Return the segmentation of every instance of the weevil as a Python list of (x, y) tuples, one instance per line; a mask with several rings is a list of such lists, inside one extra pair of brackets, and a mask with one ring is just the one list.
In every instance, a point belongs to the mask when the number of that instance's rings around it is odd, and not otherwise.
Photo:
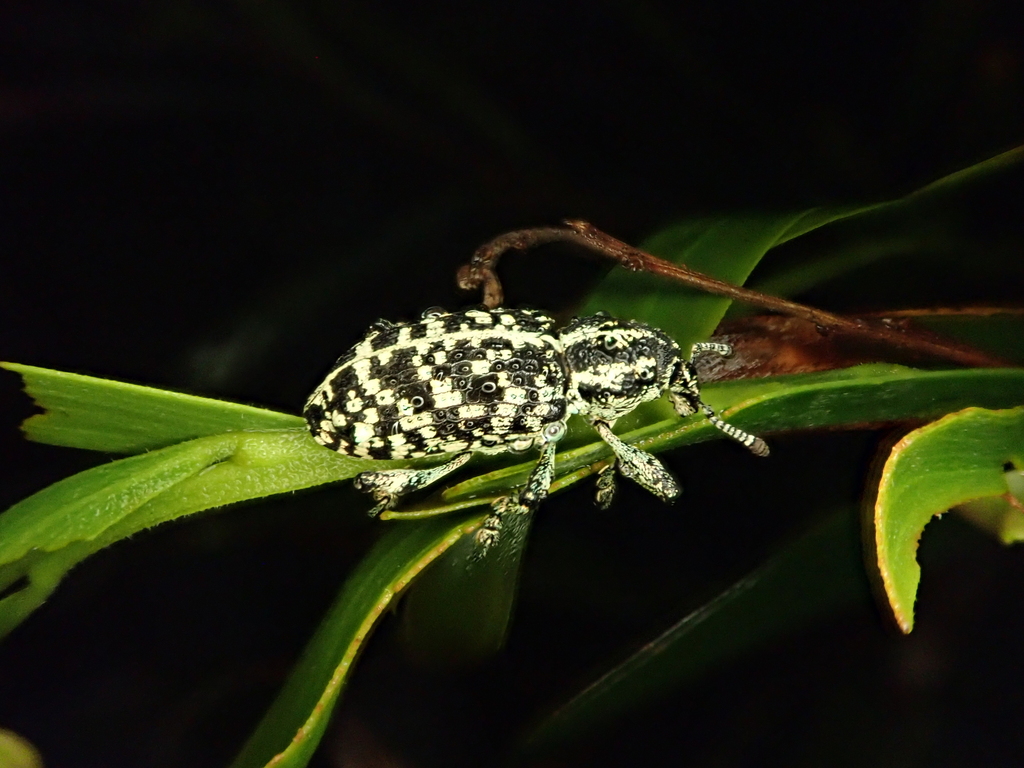
[(577, 413), (586, 419), (613, 451), (614, 460), (598, 474), (596, 502), (604, 509), (612, 502), (617, 471), (668, 503), (682, 492), (677, 481), (654, 456), (623, 441), (612, 432), (616, 420), (666, 392), (679, 416), (703, 412), (712, 425), (760, 457), (770, 452), (763, 440), (719, 419), (702, 398), (692, 358), (704, 353), (731, 354), (729, 345), (717, 343), (694, 343), (688, 359), (668, 334), (638, 321), (617, 319), (606, 314), (575, 318), (559, 330), (553, 318), (536, 310), (495, 308), (458, 311), (428, 310), (417, 323), (376, 322), (356, 345), (345, 353), (306, 403), (304, 414), (314, 439), (327, 448), (349, 456), (374, 459), (406, 459), (451, 454), (449, 461), (429, 468), (368, 471), (357, 475), (355, 485), (375, 498), (372, 516), (393, 507), (402, 496), (433, 484), (463, 466), (474, 453), (524, 452), (537, 447), (541, 456), (521, 489), (493, 504), (491, 514), (477, 532), (476, 541), (485, 551), (498, 540), (503, 517), (533, 512), (546, 497), (554, 476), (556, 443), (565, 435), (567, 418)]

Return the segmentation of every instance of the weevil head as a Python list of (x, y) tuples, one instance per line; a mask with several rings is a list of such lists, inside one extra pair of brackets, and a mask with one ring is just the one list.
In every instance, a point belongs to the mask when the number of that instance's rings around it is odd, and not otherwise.
[(612, 422), (636, 408), (640, 403), (658, 398), (667, 388), (680, 359), (679, 345), (661, 331), (638, 321), (622, 320), (602, 315), (574, 319), (560, 331), (559, 338), (563, 346), (569, 377), (568, 397), (571, 409), (589, 418)]

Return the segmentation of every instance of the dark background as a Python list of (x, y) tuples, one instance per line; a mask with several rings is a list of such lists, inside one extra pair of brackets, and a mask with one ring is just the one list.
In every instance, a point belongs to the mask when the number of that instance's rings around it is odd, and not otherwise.
[[(582, 217), (632, 243), (676, 219), (710, 213), (885, 200), (1020, 143), (1024, 130), (1024, 28), (1018, 2), (963, 0), (917, 3), (432, 2), (164, 2), (5, 3), (0, 11), (0, 358), (296, 410), (332, 361), (376, 317), (410, 318), (429, 306), (467, 303), (453, 285), (454, 270), (480, 242), (508, 229)], [(328, 488), (168, 525), (111, 548), (76, 569), (47, 604), (0, 647), (0, 724), (39, 745), (50, 766), (224, 766), (258, 718), (339, 585), (378, 534), (352, 490)], [(550, 501), (539, 518), (526, 562), (519, 613), (506, 653), (472, 670), (426, 671), (405, 660), (391, 618), (373, 639), (316, 765), (491, 765), (528, 720), (760, 561), (820, 511), (855, 503), (874, 435), (779, 436), (770, 469), (719, 443), (668, 457), (687, 487), (687, 504), (668, 512), (631, 488), (607, 516), (594, 512), (583, 489)], [(948, 552), (925, 572), (918, 630), (908, 639), (894, 637), (867, 603), (734, 663), (547, 765), (1019, 765), (1021, 751), (1020, 556), (951, 521), (933, 533)], [(1019, 301), (1020, 283), (929, 274), (919, 263), (807, 298), (840, 310), (956, 300)], [(13, 374), (0, 375), (1, 507), (107, 457), (20, 442), (16, 424), (32, 410)], [(509, 302), (568, 311), (601, 270), (592, 262), (545, 254), (507, 262)], [(975, 210), (1020, 226), (1019, 183), (973, 203)]]

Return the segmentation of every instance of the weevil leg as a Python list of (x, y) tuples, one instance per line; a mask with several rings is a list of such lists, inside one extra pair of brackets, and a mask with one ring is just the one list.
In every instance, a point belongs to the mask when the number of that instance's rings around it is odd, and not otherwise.
[(674, 477), (670, 474), (656, 457), (624, 442), (613, 433), (610, 423), (596, 420), (593, 425), (601, 437), (612, 449), (616, 456), (619, 472), (633, 480), (666, 503), (674, 501), (681, 494), (681, 489)]
[(600, 509), (604, 510), (609, 508), (614, 498), (616, 490), (616, 461), (614, 458), (609, 464), (599, 471), (596, 482), (595, 504)]
[(731, 345), (725, 343), (711, 342), (699, 342), (692, 345), (691, 357), (708, 352), (713, 352), (725, 357), (731, 356), (733, 352)]
[[(686, 361), (681, 361), (669, 384), (670, 398), (677, 413), (682, 416), (688, 416), (700, 411), (704, 413), (713, 426), (731, 438), (741, 443), (757, 456), (766, 456), (770, 453), (767, 444), (761, 439), (720, 419), (711, 407), (702, 401), (696, 372), (692, 364)], [(695, 344), (694, 350), (703, 345)]]
[(554, 474), (556, 441), (544, 442), (539, 459), (521, 490), (515, 493), (497, 500), (492, 505), (492, 512), (475, 534), (475, 539), (480, 549), (480, 556), (484, 555), (498, 540), (503, 526), (503, 520), (512, 515), (531, 514), (547, 497)]
[(696, 371), (692, 363), (681, 360), (671, 378), (669, 384), (669, 396), (677, 413), (681, 416), (688, 416), (697, 412), (703, 404), (701, 400), (699, 384)]
[(400, 496), (431, 485), (464, 465), (472, 457), (470, 451), (456, 455), (450, 462), (433, 467), (422, 469), (398, 469), (362, 472), (355, 478), (354, 485), (359, 490), (370, 493), (377, 503), (369, 512), (370, 516), (376, 517), (384, 510), (392, 508)]

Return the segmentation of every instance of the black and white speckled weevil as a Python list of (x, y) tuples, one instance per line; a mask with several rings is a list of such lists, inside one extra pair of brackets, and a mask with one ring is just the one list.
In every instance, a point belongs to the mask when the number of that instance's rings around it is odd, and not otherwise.
[[(552, 318), (535, 310), (477, 309), (457, 312), (427, 310), (419, 322), (398, 324), (379, 320), (359, 343), (343, 355), (306, 404), (304, 414), (316, 442), (349, 456), (377, 459), (408, 459), (440, 454), (456, 454), (451, 460), (436, 467), (363, 472), (355, 478), (356, 487), (372, 494), (377, 503), (371, 515), (392, 507), (400, 496), (432, 484), (465, 464), (473, 453), (521, 452), (539, 446), (540, 458), (521, 491), (494, 504), (492, 514), (477, 533), (477, 541), (485, 550), (497, 540), (503, 514), (532, 512), (547, 495), (553, 477), (556, 442), (566, 433), (566, 421), (572, 413), (585, 416), (617, 457), (598, 477), (597, 504), (604, 508), (613, 500), (615, 468), (667, 503), (681, 494), (676, 480), (655, 457), (622, 441), (611, 430), (616, 420), (646, 401), (657, 399), (667, 390), (677, 413), (684, 417), (701, 410), (714, 426), (761, 457), (770, 452), (764, 441), (723, 421), (702, 401), (693, 363), (681, 356), (678, 344), (662, 332), (643, 323), (599, 315), (574, 319), (557, 332)], [(697, 343), (691, 355), (712, 352), (728, 356), (732, 349), (726, 344)]]

